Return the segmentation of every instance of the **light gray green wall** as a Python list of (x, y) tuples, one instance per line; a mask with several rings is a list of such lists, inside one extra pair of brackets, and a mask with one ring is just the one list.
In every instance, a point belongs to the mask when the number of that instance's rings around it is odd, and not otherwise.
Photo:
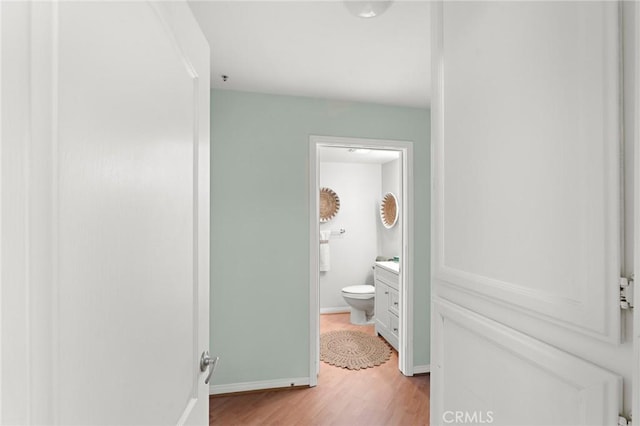
[(322, 135), (414, 141), (415, 206), (414, 365), (429, 365), (430, 273), (429, 269), (430, 155), (430, 111), (422, 109), (230, 91), (211, 90), (211, 350), (220, 360), (213, 385), (309, 377), (309, 135)]

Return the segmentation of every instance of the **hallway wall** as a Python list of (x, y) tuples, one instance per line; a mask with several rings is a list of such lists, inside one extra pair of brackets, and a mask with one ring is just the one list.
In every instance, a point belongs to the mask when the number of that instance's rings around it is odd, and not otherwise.
[(211, 353), (220, 356), (220, 363), (213, 380), (214, 385), (241, 383), (271, 383), (284, 379), (309, 378), (309, 346), (309, 134), (413, 141), (415, 162), (414, 364), (429, 365), (430, 311), (429, 249), (430, 215), (430, 111), (422, 109), (229, 91), (212, 90), (211, 101)]

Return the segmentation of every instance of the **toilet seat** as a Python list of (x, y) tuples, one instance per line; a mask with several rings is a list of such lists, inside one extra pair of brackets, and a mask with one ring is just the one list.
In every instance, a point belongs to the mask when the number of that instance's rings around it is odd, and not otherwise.
[(375, 296), (375, 287), (371, 285), (356, 285), (354, 286), (349, 286), (342, 289), (342, 293), (346, 296), (356, 299), (367, 299), (371, 298)]

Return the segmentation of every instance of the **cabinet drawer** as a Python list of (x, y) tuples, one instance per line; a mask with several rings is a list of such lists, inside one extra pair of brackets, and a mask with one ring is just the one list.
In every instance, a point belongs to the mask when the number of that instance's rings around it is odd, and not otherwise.
[(376, 265), (375, 272), (375, 279), (380, 280), (384, 282), (388, 285), (397, 290), (398, 288), (399, 275), (397, 273), (391, 272)]
[(389, 291), (389, 296), (388, 307), (389, 311), (397, 315), (399, 315), (399, 295), (398, 291), (395, 290), (390, 288)]
[(390, 316), (389, 314), (390, 332), (396, 337), (398, 337), (399, 324), (399, 320), (397, 316), (396, 316), (392, 314)]

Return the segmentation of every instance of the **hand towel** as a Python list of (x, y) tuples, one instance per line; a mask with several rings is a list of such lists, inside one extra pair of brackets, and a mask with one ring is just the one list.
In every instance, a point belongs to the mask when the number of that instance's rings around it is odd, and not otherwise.
[(319, 271), (325, 272), (330, 270), (330, 260), (329, 239), (332, 231), (320, 231), (320, 237), (319, 260)]

